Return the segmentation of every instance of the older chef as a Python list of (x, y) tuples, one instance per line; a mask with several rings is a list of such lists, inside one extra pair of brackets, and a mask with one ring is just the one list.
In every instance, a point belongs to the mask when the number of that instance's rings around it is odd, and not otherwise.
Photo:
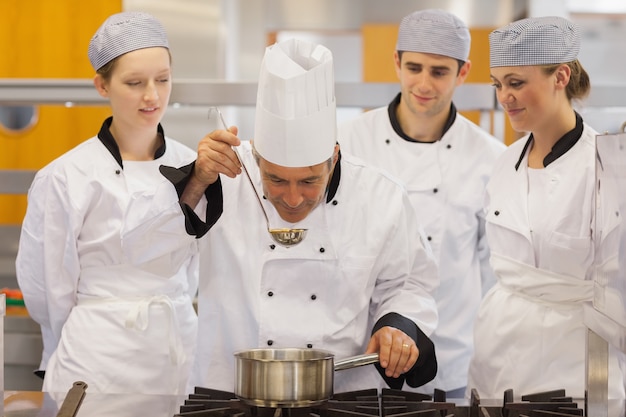
[(486, 240), (483, 204), (485, 188), (495, 160), (506, 149), (504, 144), (458, 113), (452, 101), (455, 88), (464, 82), (470, 70), (470, 33), (467, 25), (454, 15), (443, 10), (427, 9), (414, 12), (404, 17), (400, 24), (394, 60), (401, 91), (387, 106), (372, 110), (340, 126), (338, 139), (342, 149), (389, 171), (404, 183), (411, 201), (439, 263), (441, 284), (435, 296), (439, 313), (439, 324), (431, 337), (437, 349), (438, 373), (435, 379), (417, 390), (431, 395), (435, 388), (445, 390), (450, 398), (462, 397), (465, 391), (469, 362), (473, 349), (473, 323), (482, 297), (495, 281), (489, 262), (489, 252)]
[(29, 190), (27, 212), (23, 223), (16, 265), (17, 277), (30, 315), (41, 326), (44, 348), (40, 369), (45, 371), (43, 391), (66, 392), (76, 380), (87, 382), (90, 392), (118, 393), (181, 394), (186, 388), (196, 343), (197, 318), (191, 301), (197, 290), (199, 263), (193, 243), (188, 247), (187, 257), (166, 275), (148, 273), (129, 264), (122, 254), (120, 232), (124, 228), (127, 206), (133, 193), (151, 189), (164, 180), (158, 170), (160, 164), (187, 164), (194, 160), (195, 152), (165, 135), (160, 122), (168, 105), (171, 88), (171, 62), (167, 37), (162, 24), (148, 13), (124, 12), (109, 16), (90, 40), (88, 55), (95, 72), (94, 84), (98, 93), (109, 100), (112, 116), (104, 121), (97, 134), (60, 157), (38, 172)]
[[(578, 60), (581, 38), (578, 27), (568, 20), (558, 17), (539, 17), (516, 21), (492, 32), (489, 37), (491, 75), (499, 101), (516, 131), (531, 132), (510, 146), (497, 162), (487, 189), (487, 233), (492, 254), (491, 261), (498, 280), (481, 305), (475, 327), (475, 352), (470, 365), (468, 388), (476, 388), (482, 398), (500, 398), (505, 390), (511, 388), (517, 395), (563, 388), (570, 397), (583, 398), (585, 394), (586, 327), (584, 323), (584, 306), (590, 304), (594, 291), (594, 247), (603, 232), (595, 221), (596, 133), (572, 107), (572, 100), (584, 98), (590, 89), (589, 77)], [(609, 397), (624, 398), (624, 384), (617, 357), (614, 351), (609, 358)]]
[[(291, 347), (327, 349), (339, 358), (378, 351), (381, 363), (376, 365), (389, 385), (400, 388), (405, 381), (415, 387), (432, 380), (437, 369), (433, 346), (429, 337), (437, 323), (437, 311), (431, 292), (438, 286), (437, 266), (420, 230), (404, 187), (384, 173), (341, 153), (336, 141), (336, 111), (332, 53), (325, 47), (293, 38), (266, 48), (259, 78), (254, 141), (240, 143), (235, 128), (214, 131), (200, 142), (197, 163), (180, 171), (163, 167), (163, 172), (175, 182), (186, 218), (182, 216), (175, 189), (157, 189), (135, 199), (136, 226), (124, 234), (129, 257), (158, 273), (173, 258), (184, 258), (184, 246), (207, 229), (191, 209), (203, 194), (208, 198), (208, 226), (214, 223), (201, 246), (201, 282), (199, 290), (199, 345), (193, 384), (231, 391), (234, 386), (234, 352), (257, 347)], [(238, 146), (244, 164), (248, 167), (255, 187), (264, 193), (262, 203), (272, 227), (309, 229), (302, 243), (287, 248), (273, 242), (252, 187), (244, 175), (232, 146)], [(383, 382), (373, 365), (339, 372), (335, 376), (335, 391), (379, 387)], [(161, 243), (163, 256), (161, 260), (137, 244), (144, 239)], [(181, 232), (186, 228), (191, 236)]]

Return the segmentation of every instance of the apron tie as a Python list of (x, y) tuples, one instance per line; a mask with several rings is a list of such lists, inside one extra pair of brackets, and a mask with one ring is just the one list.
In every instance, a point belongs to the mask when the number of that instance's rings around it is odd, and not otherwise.
[(78, 305), (101, 305), (110, 303), (121, 304), (129, 304), (131, 306), (126, 316), (125, 323), (125, 328), (141, 331), (147, 330), (149, 323), (149, 312), (150, 306), (154, 304), (164, 306), (169, 317), (167, 332), (168, 338), (170, 359), (172, 364), (175, 365), (184, 362), (185, 357), (184, 352), (180, 338), (176, 336), (177, 320), (176, 310), (171, 298), (167, 295), (158, 295), (142, 297), (107, 297), (103, 298), (95, 297), (82, 297), (79, 295), (77, 302)]
[(593, 301), (594, 281), (581, 279), (528, 265), (511, 258), (491, 253), (491, 263), (502, 287), (514, 293), (540, 303), (549, 304), (574, 305)]
[(144, 331), (147, 329), (149, 322), (149, 310), (152, 304), (164, 306), (168, 311), (169, 319), (167, 332), (169, 341), (170, 360), (173, 365), (177, 365), (184, 355), (180, 340), (175, 335), (175, 331), (177, 322), (175, 309), (170, 298), (165, 295), (157, 295), (149, 298), (139, 300), (129, 311), (126, 317), (125, 324), (126, 328)]

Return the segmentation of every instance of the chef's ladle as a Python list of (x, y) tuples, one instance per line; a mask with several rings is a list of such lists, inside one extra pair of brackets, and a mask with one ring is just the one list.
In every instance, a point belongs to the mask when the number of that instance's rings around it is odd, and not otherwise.
[[(260, 206), (266, 221), (267, 229), (275, 242), (286, 247), (295, 245), (301, 242), (306, 235), (307, 229), (291, 228), (270, 228), (269, 219), (255, 186), (239, 152), (237, 147), (232, 147), (252, 188), (256, 198)], [(224, 130), (228, 130), (222, 114), (218, 107), (209, 107), (209, 120), (217, 119), (218, 122)]]

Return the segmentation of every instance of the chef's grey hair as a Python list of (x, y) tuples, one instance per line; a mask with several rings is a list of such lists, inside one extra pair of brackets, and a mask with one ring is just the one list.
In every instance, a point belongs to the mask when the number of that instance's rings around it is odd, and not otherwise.
[[(252, 142), (252, 153), (255, 161), (257, 165), (258, 166), (262, 157), (256, 150)], [(335, 154), (333, 152), (333, 154), (330, 158), (325, 161), (329, 170), (332, 169), (332, 165)]]

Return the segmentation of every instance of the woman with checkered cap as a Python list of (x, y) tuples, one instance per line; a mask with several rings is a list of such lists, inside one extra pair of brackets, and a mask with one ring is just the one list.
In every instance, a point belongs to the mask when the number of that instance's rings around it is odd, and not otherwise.
[[(181, 262), (182, 266), (165, 277), (138, 270), (130, 265), (122, 254), (121, 234), (128, 222), (127, 206), (133, 195), (157, 188), (166, 180), (159, 172), (159, 165), (183, 165), (195, 160), (195, 152), (166, 136), (160, 123), (168, 104), (172, 84), (171, 61), (166, 33), (161, 23), (147, 13), (125, 12), (110, 16), (95, 33), (89, 45), (88, 55), (95, 72), (94, 85), (99, 94), (109, 100), (112, 116), (106, 119), (97, 134), (66, 153), (38, 172), (29, 191), (27, 212), (23, 224), (16, 266), (18, 280), (30, 315), (41, 327), (44, 345), (40, 373), (44, 374), (43, 391), (65, 392), (78, 380), (86, 382), (90, 393), (184, 394), (196, 343), (197, 318), (191, 302), (198, 287), (198, 259), (193, 255)], [(158, 242), (142, 242), (147, 249), (158, 251)], [(168, 272), (168, 264), (156, 267)]]
[[(555, 389), (565, 389), (568, 396), (583, 398), (585, 394), (586, 327), (583, 321), (583, 305), (590, 305), (593, 295), (594, 226), (595, 140), (597, 134), (573, 108), (571, 101), (584, 98), (590, 88), (589, 77), (577, 59), (580, 46), (580, 32), (573, 23), (561, 17), (541, 17), (519, 20), (494, 31), (489, 35), (491, 75), (498, 99), (514, 129), (528, 134), (511, 145), (499, 159), (487, 188), (486, 201), (487, 235), (491, 250), (491, 263), (498, 281), (482, 302), (474, 329), (475, 352), (470, 365), (468, 388), (476, 388), (481, 398), (501, 399), (505, 389), (513, 389), (516, 396)], [(609, 360), (609, 397), (624, 398), (624, 384), (616, 355), (613, 351)]]

